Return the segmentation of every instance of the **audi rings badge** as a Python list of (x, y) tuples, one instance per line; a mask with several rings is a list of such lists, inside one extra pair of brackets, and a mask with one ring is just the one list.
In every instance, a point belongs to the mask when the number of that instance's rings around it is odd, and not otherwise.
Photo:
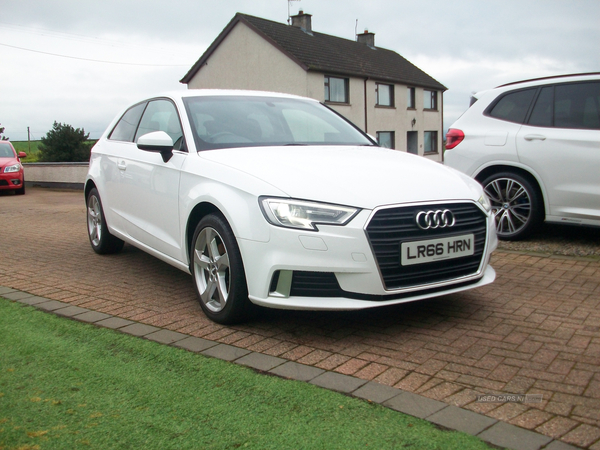
[(448, 228), (454, 226), (456, 222), (456, 220), (453, 214), (450, 210), (447, 209), (441, 210), (420, 211), (416, 217), (416, 224), (423, 230), (443, 228)]

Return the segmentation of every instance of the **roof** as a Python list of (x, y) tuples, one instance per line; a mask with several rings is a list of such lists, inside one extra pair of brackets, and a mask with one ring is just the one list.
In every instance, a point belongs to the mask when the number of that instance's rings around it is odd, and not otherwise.
[(188, 83), (200, 69), (233, 28), (241, 21), (307, 71), (313, 71), (336, 75), (352, 76), (443, 90), (447, 88), (397, 53), (380, 47), (371, 47), (362, 43), (312, 31), (308, 33), (300, 28), (248, 15), (237, 13), (217, 38), (181, 80), (182, 83)]

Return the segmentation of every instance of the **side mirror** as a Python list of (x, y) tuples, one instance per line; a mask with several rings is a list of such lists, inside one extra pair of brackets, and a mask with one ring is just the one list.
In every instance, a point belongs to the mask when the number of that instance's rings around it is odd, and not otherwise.
[(19, 159), (24, 158), (28, 157), (27, 156), (27, 154), (26, 153), (21, 151), (22, 152), (18, 152), (18, 157)]
[(172, 153), (174, 144), (172, 139), (168, 134), (163, 131), (156, 131), (144, 135), (139, 138), (137, 142), (137, 147), (141, 150), (160, 153), (165, 163), (169, 161), (172, 156)]

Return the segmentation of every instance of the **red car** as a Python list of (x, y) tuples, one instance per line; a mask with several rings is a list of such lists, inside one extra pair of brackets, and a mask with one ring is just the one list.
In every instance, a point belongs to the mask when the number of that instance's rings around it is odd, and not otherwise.
[(19, 158), (25, 158), (27, 153), (21, 152), (17, 153), (11, 143), (7, 141), (0, 141), (0, 191), (7, 190), (14, 190), (17, 195), (21, 195), (25, 194), (25, 189), (24, 170)]

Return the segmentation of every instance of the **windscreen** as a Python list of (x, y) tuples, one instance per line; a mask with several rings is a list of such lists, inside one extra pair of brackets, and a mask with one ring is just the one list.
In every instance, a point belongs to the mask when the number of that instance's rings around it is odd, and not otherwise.
[(222, 148), (291, 145), (375, 145), (370, 139), (353, 125), (331, 110), (319, 103), (297, 99), (238, 96), (213, 96), (209, 97), (192, 97), (184, 98), (187, 113), (194, 136), (197, 150), (205, 150)]
[(0, 142), (0, 157), (7, 158), (14, 158), (15, 154), (10, 144)]

